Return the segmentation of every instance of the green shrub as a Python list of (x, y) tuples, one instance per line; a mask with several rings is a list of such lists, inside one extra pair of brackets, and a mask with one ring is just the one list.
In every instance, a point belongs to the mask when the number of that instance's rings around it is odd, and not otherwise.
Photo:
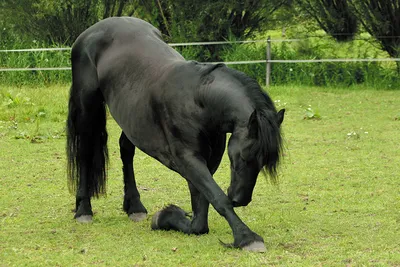
[[(400, 83), (395, 62), (324, 62), (320, 63), (271, 63), (271, 85), (285, 85), (290, 84), (316, 86), (349, 86), (361, 84), (370, 87), (393, 89), (400, 88)], [(377, 49), (371, 49), (371, 45), (366, 45), (365, 41), (355, 41), (346, 45), (338, 44), (331, 40), (325, 39), (308, 38), (299, 42), (272, 42), (271, 53), (273, 59), (287, 60), (292, 59), (359, 58), (376, 58), (385, 56)], [(64, 67), (70, 67), (70, 51), (41, 51), (39, 52), (16, 52), (0, 53), (0, 68)], [(59, 71), (22, 71), (0, 72), (0, 84), (27, 85), (46, 85), (58, 83), (71, 83), (71, 70), (61, 70)], [(259, 43), (237, 44), (223, 45), (222, 52), (217, 56), (226, 62), (235, 61), (262, 60), (266, 58), (266, 43)], [(21, 42), (14, 36), (3, 29), (0, 33), (0, 45), (1, 49), (34, 48), (49, 47), (49, 45), (33, 40), (29, 42)], [(266, 63), (251, 64), (229, 65), (231, 67), (244, 72), (257, 80), (260, 84), (264, 85), (266, 80)], [(210, 51), (201, 46), (174, 47), (179, 52), (188, 60), (198, 60), (202, 58), (211, 58)], [(55, 44), (50, 47), (60, 47)]]
[[(271, 84), (275, 85), (296, 84), (315, 86), (348, 86), (362, 84), (369, 86), (381, 88), (400, 88), (400, 84), (395, 63), (391, 62), (321, 62), (317, 63), (271, 63)], [(345, 50), (346, 54), (342, 55), (339, 47), (333, 41), (315, 42), (311, 39), (307, 39), (300, 42), (295, 42), (291, 43), (285, 42), (272, 42), (271, 53), (271, 59), (291, 60), (298, 59), (314, 59), (341, 58), (365, 58), (370, 57), (374, 58), (381, 57), (378, 53), (373, 54), (363, 45), (365, 43), (355, 42)], [(261, 60), (266, 58), (266, 44), (260, 43), (248, 44), (235, 45), (230, 48), (225, 50), (223, 57), (225, 61)], [(230, 66), (246, 73), (252, 77), (257, 79), (260, 84), (265, 84), (266, 68), (265, 63), (258, 64), (236, 65)]]
[[(70, 52), (68, 51), (48, 51), (26, 52), (4, 52), (0, 53), (0, 68), (34, 68), (57, 67), (70, 67)], [(39, 71), (34, 70), (30, 71), (14, 71), (0, 72), (0, 83), (6, 84), (25, 85), (44, 85), (58, 83), (65, 83), (71, 81), (71, 71), (67, 70), (53, 71)], [(30, 43), (22, 46), (21, 43), (16, 43), (12, 46), (7, 47), (7, 49), (38, 48), (48, 47), (50, 46), (34, 40)], [(49, 47), (59, 47), (54, 44)]]

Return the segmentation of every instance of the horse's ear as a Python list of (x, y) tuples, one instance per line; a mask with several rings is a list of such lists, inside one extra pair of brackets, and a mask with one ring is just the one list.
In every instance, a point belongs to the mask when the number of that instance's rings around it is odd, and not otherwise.
[(255, 109), (254, 111), (251, 115), (249, 119), (248, 126), (248, 137), (250, 138), (257, 139), (258, 137), (258, 126), (259, 128), (257, 117), (257, 112)]
[(277, 114), (277, 119), (278, 125), (281, 125), (284, 119), (284, 117), (285, 109), (281, 109)]

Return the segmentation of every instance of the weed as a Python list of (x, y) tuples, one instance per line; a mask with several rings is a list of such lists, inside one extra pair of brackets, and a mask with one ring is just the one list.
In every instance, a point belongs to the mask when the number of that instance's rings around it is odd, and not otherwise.
[(310, 119), (319, 120), (321, 119), (321, 116), (318, 110), (316, 109), (315, 111), (311, 106), (310, 104), (309, 107), (308, 107), (305, 109), (303, 119), (310, 120)]
[(2, 105), (5, 107), (10, 108), (16, 107), (20, 105), (34, 105), (31, 101), (29, 97), (22, 97), (21, 93), (16, 93), (18, 94), (14, 95), (10, 92), (6, 92), (4, 93), (3, 94), (3, 101)]
[(349, 138), (356, 139), (360, 139), (360, 134), (354, 131), (350, 131), (352, 132), (347, 133), (347, 137)]

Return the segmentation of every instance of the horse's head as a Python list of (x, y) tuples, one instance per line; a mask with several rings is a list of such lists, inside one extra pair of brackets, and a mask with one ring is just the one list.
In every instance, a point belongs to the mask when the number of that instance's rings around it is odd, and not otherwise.
[(231, 164), (231, 183), (228, 189), (228, 196), (231, 200), (234, 207), (245, 206), (251, 202), (253, 192), (259, 172), (264, 168), (269, 172), (273, 178), (276, 174), (276, 168), (280, 157), (281, 147), (281, 139), (280, 126), (284, 118), (284, 108), (277, 113), (273, 111), (263, 112), (254, 111), (250, 117), (247, 127), (240, 128), (232, 134), (228, 144), (228, 152)]

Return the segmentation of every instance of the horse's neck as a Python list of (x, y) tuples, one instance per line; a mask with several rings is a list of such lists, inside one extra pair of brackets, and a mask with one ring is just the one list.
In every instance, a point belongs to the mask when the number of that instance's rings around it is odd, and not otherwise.
[(213, 93), (209, 98), (209, 107), (214, 112), (211, 112), (212, 116), (216, 116), (219, 120), (219, 127), (225, 132), (234, 133), (243, 129), (247, 127), (248, 121), (252, 112), (254, 111), (254, 105), (249, 98), (241, 90), (227, 87), (220, 88), (214, 88)]

